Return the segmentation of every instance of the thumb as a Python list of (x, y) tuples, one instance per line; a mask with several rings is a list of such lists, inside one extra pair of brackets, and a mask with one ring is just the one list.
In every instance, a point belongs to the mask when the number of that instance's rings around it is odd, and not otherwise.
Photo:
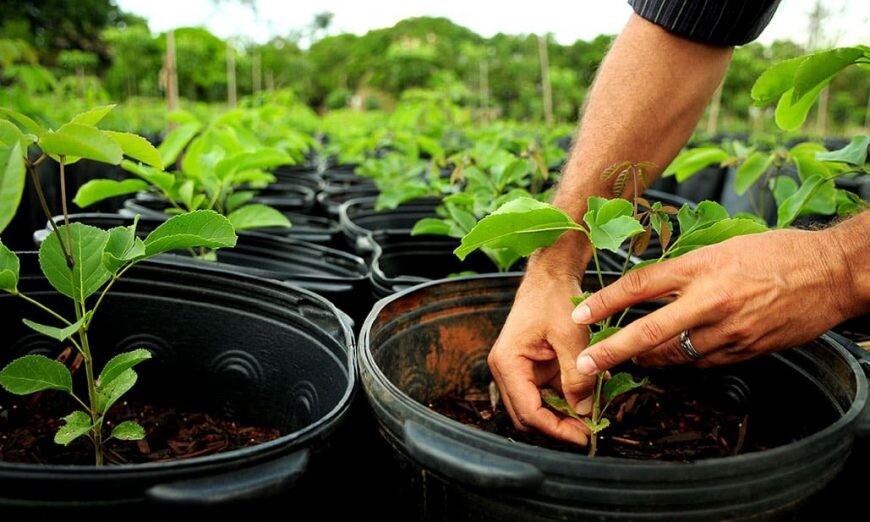
[(596, 375), (587, 375), (578, 371), (576, 365), (577, 357), (589, 341), (586, 327), (553, 333), (550, 342), (556, 353), (560, 368), (561, 391), (566, 401), (581, 415), (588, 415), (592, 409), (592, 394), (596, 380)]

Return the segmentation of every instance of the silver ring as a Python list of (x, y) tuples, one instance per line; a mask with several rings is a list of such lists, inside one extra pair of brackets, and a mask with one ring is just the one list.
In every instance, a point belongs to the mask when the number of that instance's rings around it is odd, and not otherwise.
[(696, 350), (689, 336), (689, 330), (685, 330), (680, 333), (679, 342), (682, 351), (689, 360), (696, 361), (704, 356)]

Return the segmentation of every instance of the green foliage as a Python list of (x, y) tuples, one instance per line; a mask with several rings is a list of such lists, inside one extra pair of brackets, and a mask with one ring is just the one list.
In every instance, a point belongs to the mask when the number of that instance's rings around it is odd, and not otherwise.
[(640, 381), (635, 381), (633, 377), (629, 373), (621, 372), (614, 375), (609, 379), (605, 381), (603, 388), (603, 396), (607, 406), (615, 398), (630, 391), (648, 384), (648, 378), (645, 378)]
[[(70, 298), (78, 301), (86, 299), (97, 291), (111, 278), (111, 273), (102, 265), (102, 253), (109, 236), (108, 232), (95, 227), (78, 223), (58, 227), (58, 232), (53, 232), (41, 243), (39, 251), (39, 261), (42, 272), (57, 291)], [(60, 243), (72, 248), (69, 252), (73, 262), (72, 269), (68, 266), (66, 254)], [(67, 231), (72, 242), (67, 242)]]
[(143, 180), (131, 179), (120, 181), (105, 179), (98, 179), (94, 180), (90, 180), (80, 187), (73, 201), (78, 206), (84, 208), (108, 198), (131, 194), (148, 189), (149, 184)]
[(93, 427), (91, 416), (82, 410), (77, 410), (62, 418), (64, 423), (56, 433), (54, 439), (55, 443), (66, 446), (71, 442), (81, 436), (86, 435)]
[(633, 206), (629, 201), (622, 199), (615, 199), (607, 200), (593, 196), (588, 203), (588, 209), (583, 219), (588, 228), (590, 241), (595, 249), (616, 252), (622, 243), (631, 237), (643, 232), (643, 227), (633, 216)]
[(16, 141), (8, 147), (0, 147), (0, 233), (6, 228), (14, 216), (20, 203), (25, 183), (25, 165), (20, 141)]
[(0, 290), (7, 291), (13, 293), (17, 293), (17, 286), (19, 278), (20, 262), (17, 256), (8, 248), (0, 242)]
[(23, 319), (24, 324), (35, 331), (59, 341), (64, 341), (80, 330), (84, 324), (90, 320), (90, 314), (86, 314), (86, 315), (74, 323), (63, 328), (58, 328), (34, 322), (27, 319)]
[(65, 365), (42, 355), (34, 355), (30, 354), (13, 360), (0, 371), (0, 384), (7, 392), (19, 395), (26, 395), (49, 389), (72, 393), (72, 375)]
[(226, 216), (236, 231), (268, 227), (290, 227), (291, 223), (287, 217), (275, 209), (266, 205), (260, 204), (252, 204), (241, 207)]
[(173, 250), (196, 248), (208, 248), (212, 249), (235, 246), (237, 238), (232, 225), (227, 218), (212, 211), (195, 211), (188, 213), (174, 216), (151, 232), (144, 240), (145, 256), (151, 256)]
[(143, 427), (134, 421), (124, 421), (113, 428), (111, 434), (111, 438), (115, 438), (121, 440), (140, 440), (145, 438), (145, 432)]

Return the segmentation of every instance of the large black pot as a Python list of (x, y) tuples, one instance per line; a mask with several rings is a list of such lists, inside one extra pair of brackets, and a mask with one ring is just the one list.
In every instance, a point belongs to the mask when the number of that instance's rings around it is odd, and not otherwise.
[[(806, 499), (823, 488), (841, 470), (857, 433), (867, 433), (860, 423), (867, 400), (867, 381), (857, 364), (835, 340), (825, 337), (804, 346), (713, 371), (678, 368), (661, 371), (652, 378), (694, 382), (699, 397), (733, 398), (750, 409), (756, 426), (766, 425), (785, 440), (769, 449), (730, 457), (701, 459), (688, 463), (585, 456), (579, 452), (558, 451), (520, 442), (468, 426), (431, 410), (425, 406), (440, 397), (485, 390), (491, 379), (485, 360), (511, 306), (519, 279), (517, 275), (495, 275), (430, 282), (402, 291), (377, 303), (363, 326), (359, 342), (360, 377), (384, 438), (393, 448), (402, 473), (396, 482), (403, 490), (395, 497), (409, 500), (409, 520), (676, 520), (771, 519), (798, 510)], [(594, 277), (585, 286), (594, 287)]]
[(403, 203), (394, 209), (386, 210), (375, 210), (377, 197), (365, 197), (346, 201), (339, 209), (339, 224), (348, 246), (354, 251), (361, 255), (367, 255), (373, 251), (374, 246), (370, 237), (374, 231), (385, 231), (394, 234), (409, 234), (419, 220), (428, 217), (437, 217), (435, 210), (440, 203), (441, 199), (432, 197), (417, 199)]
[(291, 183), (274, 183), (259, 190), (257, 195), (251, 200), (253, 202), (265, 204), (273, 207), (282, 212), (288, 212), (305, 214), (311, 212), (315, 204), (315, 189), (304, 185)]
[[(95, 466), (0, 463), (0, 504), (6, 517), (15, 515), (42, 520), (58, 518), (81, 520), (109, 514), (135, 520), (189, 519), (190, 514), (215, 516), (208, 508), (239, 509), (248, 516), (262, 517), (264, 506), (327, 509), (317, 504), (311, 492), (332, 488), (347, 475), (342, 439), (356, 386), (352, 333), (345, 317), (329, 302), (310, 292), (284, 284), (205, 267), (182, 266), (167, 261), (146, 261), (129, 270), (114, 286), (98, 312), (89, 333), (98, 369), (115, 353), (146, 347), (154, 358), (136, 368), (141, 376), (132, 396), (154, 404), (195, 409), (242, 422), (277, 427), (285, 434), (274, 441), (224, 453), (169, 462)], [(23, 326), (22, 317), (50, 324), (51, 318), (7, 293), (0, 296), (0, 313), (4, 319), (0, 364), (31, 352), (55, 357), (64, 346)], [(58, 310), (66, 310), (67, 300), (59, 296), (38, 272), (36, 254), (22, 254), (21, 291)], [(10, 397), (0, 390), (0, 400)]]
[[(315, 292), (328, 299), (358, 322), (365, 317), (371, 303), (367, 275), (368, 269), (364, 261), (356, 256), (321, 245), (284, 237), (280, 237), (251, 231), (240, 233), (235, 248), (217, 250), (217, 268), (290, 283)], [(133, 218), (108, 214), (83, 214), (70, 216), (72, 220), (100, 227), (129, 226)], [(178, 263), (194, 266), (209, 266), (212, 262), (189, 257), (183, 254), (163, 254), (174, 259)], [(144, 235), (158, 226), (162, 221), (141, 217), (137, 232)], [(40, 236), (47, 236), (47, 229)]]

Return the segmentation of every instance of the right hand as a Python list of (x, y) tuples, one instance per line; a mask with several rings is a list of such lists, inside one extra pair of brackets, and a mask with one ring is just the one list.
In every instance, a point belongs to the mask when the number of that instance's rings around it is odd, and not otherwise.
[(590, 414), (592, 402), (590, 396), (596, 376), (581, 375), (575, 365), (577, 357), (588, 341), (586, 328), (577, 326), (571, 319), (573, 307), (570, 297), (581, 293), (577, 277), (570, 275), (557, 275), (539, 265), (530, 265), (516, 294), (512, 308), (498, 338), (492, 348), (488, 358), (489, 367), (500, 390), (502, 400), (517, 429), (524, 431), (536, 429), (551, 437), (582, 445), (587, 444), (589, 429), (581, 422), (572, 418), (561, 418), (541, 402), (540, 387), (551, 387), (562, 393), (566, 400), (582, 415)]

